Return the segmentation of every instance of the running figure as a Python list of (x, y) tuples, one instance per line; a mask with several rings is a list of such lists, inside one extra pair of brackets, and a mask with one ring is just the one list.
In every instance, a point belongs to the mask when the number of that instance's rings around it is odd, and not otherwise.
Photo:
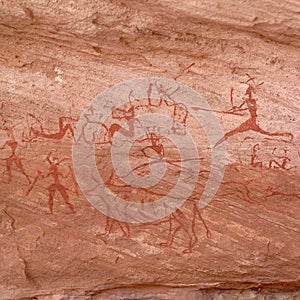
[(234, 112), (239, 111), (248, 110), (250, 114), (250, 118), (244, 122), (236, 128), (226, 133), (223, 138), (222, 138), (216, 143), (215, 147), (222, 143), (230, 137), (237, 134), (249, 131), (253, 131), (269, 136), (275, 136), (290, 137), (291, 141), (294, 139), (292, 133), (285, 132), (279, 133), (281, 132), (276, 132), (272, 133), (262, 129), (257, 123), (257, 105), (256, 101), (253, 97), (253, 93), (256, 93), (256, 88), (264, 83), (263, 82), (254, 87), (254, 78), (250, 77), (250, 74), (245, 74), (250, 78), (246, 82), (242, 82), (248, 85), (248, 87), (245, 93), (246, 97), (244, 101), (238, 106), (233, 106), (232, 111)]

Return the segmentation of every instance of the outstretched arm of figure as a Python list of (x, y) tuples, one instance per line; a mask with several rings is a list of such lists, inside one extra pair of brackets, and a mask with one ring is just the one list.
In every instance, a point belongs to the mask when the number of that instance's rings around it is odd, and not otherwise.
[(238, 106), (234, 106), (230, 109), (227, 111), (231, 112), (229, 111), (235, 112), (248, 110), (248, 108), (243, 108), (244, 104), (245, 106), (246, 101), (245, 100)]

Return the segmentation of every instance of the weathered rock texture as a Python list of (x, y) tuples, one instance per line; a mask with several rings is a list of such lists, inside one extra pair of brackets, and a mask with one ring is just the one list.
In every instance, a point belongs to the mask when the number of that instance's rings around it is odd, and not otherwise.
[[(0, 44), (1, 158), (0, 299), (37, 298), (74, 299), (79, 296), (94, 297), (99, 299), (233, 299), (299, 299), (300, 242), (300, 184), (299, 59), (300, 6), (298, 1), (216, 1), (130, 1), (74, 1), (13, 0), (0, 2)], [(57, 190), (54, 196), (53, 214), (49, 214), (49, 188), (54, 182), (47, 159), (49, 152), (60, 159), (66, 158), (60, 169), (63, 174), (70, 173), (72, 142), (71, 130), (59, 130), (59, 118), (63, 116), (74, 118), (63, 123), (73, 129), (82, 110), (96, 95), (110, 87), (125, 80), (148, 76), (172, 78), (191, 87), (204, 97), (216, 112), (226, 134), (250, 118), (248, 106), (240, 115), (229, 113), (231, 107), (230, 96), (232, 91), (233, 105), (237, 106), (245, 99), (256, 100), (257, 120), (243, 133), (236, 132), (226, 140), (228, 159), (223, 183), (214, 200), (200, 212), (208, 229), (203, 224), (195, 205), (203, 188), (201, 184), (186, 204), (171, 217), (174, 226), (170, 234), (168, 217), (162, 223), (129, 225), (115, 222), (110, 230), (105, 231), (107, 218), (91, 206), (78, 190), (71, 175), (61, 181), (67, 187), (71, 205), (67, 206)], [(264, 82), (250, 98), (246, 93), (247, 85), (240, 82), (248, 80), (246, 73), (254, 77), (256, 83)], [(45, 136), (50, 132), (62, 132), (54, 140)], [(258, 131), (258, 125), (269, 134), (276, 132), (285, 134), (273, 136)], [(163, 245), (170, 237), (174, 233), (174, 242), (170, 245)], [(102, 156), (102, 160), (109, 160), (108, 155)], [(41, 136), (42, 126), (46, 134)], [(280, 290), (280, 295), (271, 293)], [(234, 290), (224, 292), (217, 289)], [(196, 128), (189, 129), (196, 134)]]

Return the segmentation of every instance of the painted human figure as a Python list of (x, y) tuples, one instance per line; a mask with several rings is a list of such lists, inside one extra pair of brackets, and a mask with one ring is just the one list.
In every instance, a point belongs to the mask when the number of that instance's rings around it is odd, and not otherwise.
[(249, 78), (245, 83), (248, 87), (245, 93), (246, 99), (238, 106), (233, 106), (232, 111), (233, 112), (248, 110), (250, 114), (250, 117), (238, 127), (228, 132), (216, 143), (215, 147), (222, 143), (230, 137), (243, 132), (252, 131), (265, 135), (270, 136), (285, 137), (289, 137), (292, 142), (293, 138), (293, 134), (286, 132), (270, 132), (262, 129), (257, 123), (257, 103), (253, 96), (256, 92), (257, 87), (264, 83), (261, 83), (254, 87), (254, 79), (247, 74)]
[(292, 168), (287, 168), (288, 163), (292, 160), (287, 156), (288, 151), (289, 150), (285, 148), (284, 150), (284, 154), (283, 156), (279, 156), (275, 154), (276, 148), (277, 147), (275, 147), (272, 152), (272, 153), (276, 158), (281, 159), (282, 159), (282, 162), (280, 163), (276, 160), (270, 160), (269, 163), (269, 168), (279, 168), (285, 170), (289, 170)]
[(65, 137), (66, 133), (69, 131), (73, 138), (74, 136), (74, 130), (71, 124), (73, 122), (77, 122), (77, 119), (76, 119), (69, 117), (63, 116), (59, 117), (58, 131), (57, 131), (53, 133), (46, 133), (45, 130), (41, 124), (41, 123), (33, 114), (29, 114), (34, 120), (35, 118), (37, 122), (40, 126), (40, 129), (37, 130), (36, 128), (32, 127), (30, 129), (30, 133), (33, 133), (33, 137), (35, 138), (40, 137), (50, 139), (59, 140)]
[(7, 129), (8, 140), (5, 143), (1, 148), (0, 146), (0, 150), (2, 150), (6, 147), (10, 148), (11, 152), (10, 156), (1, 160), (5, 160), (7, 175), (8, 173), (8, 179), (7, 183), (10, 183), (12, 179), (12, 168), (13, 164), (15, 165), (26, 178), (30, 185), (31, 181), (25, 170), (21, 160), (16, 153), (19, 144), (14, 135), (13, 129)]
[(67, 192), (67, 188), (61, 183), (60, 178), (61, 177), (68, 177), (63, 175), (59, 170), (59, 168), (60, 164), (65, 160), (60, 160), (56, 157), (52, 157), (51, 152), (47, 155), (47, 161), (49, 164), (49, 173), (44, 177), (52, 177), (54, 181), (55, 182), (48, 186), (49, 197), (48, 201), (50, 213), (52, 214), (53, 212), (53, 204), (54, 196), (57, 190), (60, 193), (64, 201), (67, 205), (73, 214), (75, 212), (74, 207), (70, 202), (69, 200), (69, 196)]

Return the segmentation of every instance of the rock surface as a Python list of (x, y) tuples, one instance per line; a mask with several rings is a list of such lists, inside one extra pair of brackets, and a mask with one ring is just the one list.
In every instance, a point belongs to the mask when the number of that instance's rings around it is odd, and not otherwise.
[[(298, 1), (183, 1), (81, 1), (12, 0), (0, 2), (0, 99), (1, 103), (0, 136), (1, 205), (0, 232), (0, 299), (7, 299), (93, 299), (299, 299), (300, 239), (300, 183), (299, 60), (300, 7)], [(207, 101), (216, 114), (226, 135), (227, 160), (223, 181), (213, 201), (200, 210), (196, 204), (208, 179), (211, 148), (203, 146), (198, 127), (189, 119), (187, 127), (198, 143), (198, 149), (202, 154), (198, 184), (186, 203), (170, 217), (150, 224), (128, 224), (108, 219), (91, 205), (78, 189), (72, 170), (72, 132), (82, 111), (98, 94), (123, 81), (142, 77), (165, 77), (191, 87)], [(140, 201), (137, 195), (145, 196), (145, 201), (152, 201), (149, 191), (130, 188), (112, 180), (113, 171), (109, 154), (109, 145), (101, 145), (97, 149), (99, 171), (117, 194)], [(165, 141), (165, 157), (174, 157), (178, 154), (170, 143)], [(147, 140), (144, 144), (133, 147), (136, 153), (146, 146), (154, 140)], [(175, 179), (178, 169), (173, 166), (168, 176)], [(54, 195), (53, 214), (48, 200), (53, 191)], [(159, 193), (171, 188), (164, 184), (157, 189)], [(61, 171), (60, 188), (54, 177)], [(55, 169), (54, 157), (58, 157), (59, 170)], [(252, 94), (248, 89), (262, 82)], [(159, 109), (171, 110), (164, 102)]]

